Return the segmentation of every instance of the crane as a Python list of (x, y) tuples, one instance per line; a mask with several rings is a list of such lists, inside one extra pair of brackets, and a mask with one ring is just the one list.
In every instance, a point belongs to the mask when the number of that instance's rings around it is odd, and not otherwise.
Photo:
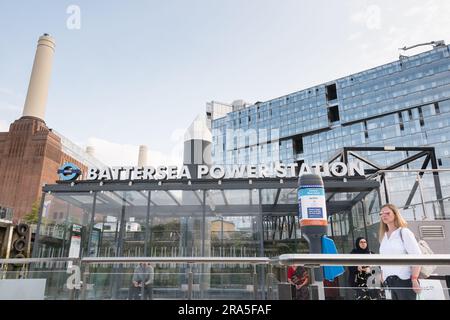
[[(399, 48), (399, 50), (401, 50), (405, 51), (416, 47), (428, 45), (432, 45), (434, 48), (445, 47), (446, 45), (444, 41), (445, 40), (439, 40), (437, 41), (433, 41), (425, 43), (418, 44), (408, 47)], [(409, 57), (401, 54), (399, 56), (400, 59), (407, 58)]]
[(399, 48), (399, 50), (403, 50), (404, 51), (420, 46), (428, 45), (432, 45), (434, 47), (441, 47), (445, 46), (445, 44), (444, 40), (440, 40), (438, 41), (433, 41), (425, 43), (423, 43), (408, 47)]

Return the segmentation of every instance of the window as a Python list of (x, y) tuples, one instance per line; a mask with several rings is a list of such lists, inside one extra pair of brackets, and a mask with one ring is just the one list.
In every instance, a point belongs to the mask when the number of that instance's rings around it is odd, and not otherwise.
[(399, 121), (400, 131), (404, 131), (404, 126), (402, 114), (400, 111), (398, 114)]
[(336, 84), (333, 84), (326, 86), (326, 95), (327, 101), (332, 101), (337, 99), (337, 91)]
[(368, 132), (367, 121), (364, 121), (364, 133), (365, 139), (368, 139), (369, 137)]
[(438, 114), (440, 113), (440, 110), (438, 102), (436, 102), (434, 103), (435, 113)]
[(297, 154), (303, 154), (304, 150), (303, 149), (303, 141), (302, 136), (298, 136), (293, 139), (293, 143), (294, 153)]
[(328, 119), (330, 123), (332, 123), (336, 122), (340, 120), (339, 113), (339, 111), (338, 106), (335, 106), (328, 108)]
[(418, 108), (419, 112), (419, 118), (420, 126), (423, 127), (424, 125), (424, 120), (423, 116), (422, 107), (420, 107)]

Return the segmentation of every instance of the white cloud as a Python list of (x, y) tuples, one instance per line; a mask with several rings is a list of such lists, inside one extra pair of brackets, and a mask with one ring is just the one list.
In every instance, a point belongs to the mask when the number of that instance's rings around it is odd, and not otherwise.
[[(405, 52), (397, 49), (406, 46), (411, 46), (436, 40), (444, 40), (448, 43), (448, 34), (447, 30), (450, 30), (450, 19), (448, 19), (450, 12), (450, 1), (436, 1), (432, 0), (426, 1), (412, 0), (406, 5), (402, 2), (392, 2), (388, 5), (384, 6), (380, 6), (379, 10), (372, 6), (365, 8), (359, 7), (354, 14), (349, 17), (354, 26), (353, 34), (348, 37), (349, 41), (359, 42), (355, 48), (355, 54), (358, 55), (361, 67), (366, 68), (372, 67), (393, 61), (399, 58), (399, 54), (410, 56), (418, 53), (430, 50), (432, 46), (421, 46)], [(353, 70), (358, 71), (358, 62), (354, 61)], [(362, 37), (359, 36), (358, 32), (362, 32)]]
[(375, 5), (372, 5), (367, 8), (366, 13), (366, 25), (369, 30), (381, 29), (381, 8)]
[(414, 7), (409, 8), (403, 15), (408, 17), (420, 14), (422, 12), (422, 8), (418, 6), (414, 6)]
[(371, 5), (369, 6), (363, 10), (355, 13), (350, 17), (351, 21), (356, 23), (365, 25), (369, 30), (377, 30), (381, 29), (381, 9), (379, 6), (375, 5)]
[[(139, 149), (139, 145), (126, 144), (122, 144), (95, 137), (88, 138), (87, 146), (93, 146), (95, 150), (94, 156), (107, 165), (112, 166), (137, 165)], [(148, 146), (148, 165), (154, 166), (165, 165), (181, 165), (183, 161), (183, 147), (182, 134), (181, 136), (181, 140), (175, 140), (175, 138), (180, 137), (176, 130), (172, 135), (171, 139), (172, 141), (172, 151), (168, 154), (155, 150)]]
[(356, 32), (350, 35), (348, 38), (349, 41), (353, 41), (358, 39), (361, 38), (362, 34), (363, 36), (363, 32), (359, 31), (360, 32)]
[(358, 23), (362, 23), (364, 20), (365, 15), (363, 11), (358, 11), (360, 12), (357, 12), (353, 14), (352, 14), (350, 18), (352, 22)]

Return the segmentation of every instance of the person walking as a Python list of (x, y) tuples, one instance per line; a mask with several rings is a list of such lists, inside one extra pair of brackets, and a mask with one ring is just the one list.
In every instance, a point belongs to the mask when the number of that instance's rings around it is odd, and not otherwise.
[[(380, 227), (379, 231), (380, 247), (380, 254), (388, 255), (414, 254), (418, 255), (422, 253), (414, 235), (412, 231), (407, 228), (407, 223), (401, 215), (399, 210), (394, 204), (385, 204), (380, 211)], [(421, 292), (420, 285), (418, 279), (420, 272), (420, 266), (381, 266), (384, 283), (391, 290), (391, 296), (393, 300), (416, 300), (417, 294)]]

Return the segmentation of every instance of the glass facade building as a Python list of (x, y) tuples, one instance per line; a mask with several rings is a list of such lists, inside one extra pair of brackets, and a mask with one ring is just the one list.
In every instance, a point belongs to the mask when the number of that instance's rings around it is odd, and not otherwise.
[[(212, 153), (213, 163), (222, 165), (237, 164), (305, 163), (309, 164), (326, 162), (344, 147), (372, 147), (387, 146), (406, 147), (429, 146), (435, 147), (438, 165), (447, 169), (450, 165), (450, 46), (442, 46), (411, 57), (402, 57), (400, 60), (264, 102), (258, 102), (244, 109), (228, 113), (225, 117), (212, 121), (213, 144)], [(359, 153), (382, 168), (406, 158), (412, 155), (405, 152), (388, 153), (371, 151)], [(400, 204), (404, 203), (405, 193), (411, 189), (410, 180), (415, 177), (406, 175), (391, 178), (391, 192), (398, 194), (394, 199)], [(444, 195), (450, 195), (450, 176), (442, 174), (441, 180)], [(435, 199), (431, 186), (425, 186), (424, 191), (429, 200)], [(421, 168), (422, 162), (408, 164), (407, 169)]]

